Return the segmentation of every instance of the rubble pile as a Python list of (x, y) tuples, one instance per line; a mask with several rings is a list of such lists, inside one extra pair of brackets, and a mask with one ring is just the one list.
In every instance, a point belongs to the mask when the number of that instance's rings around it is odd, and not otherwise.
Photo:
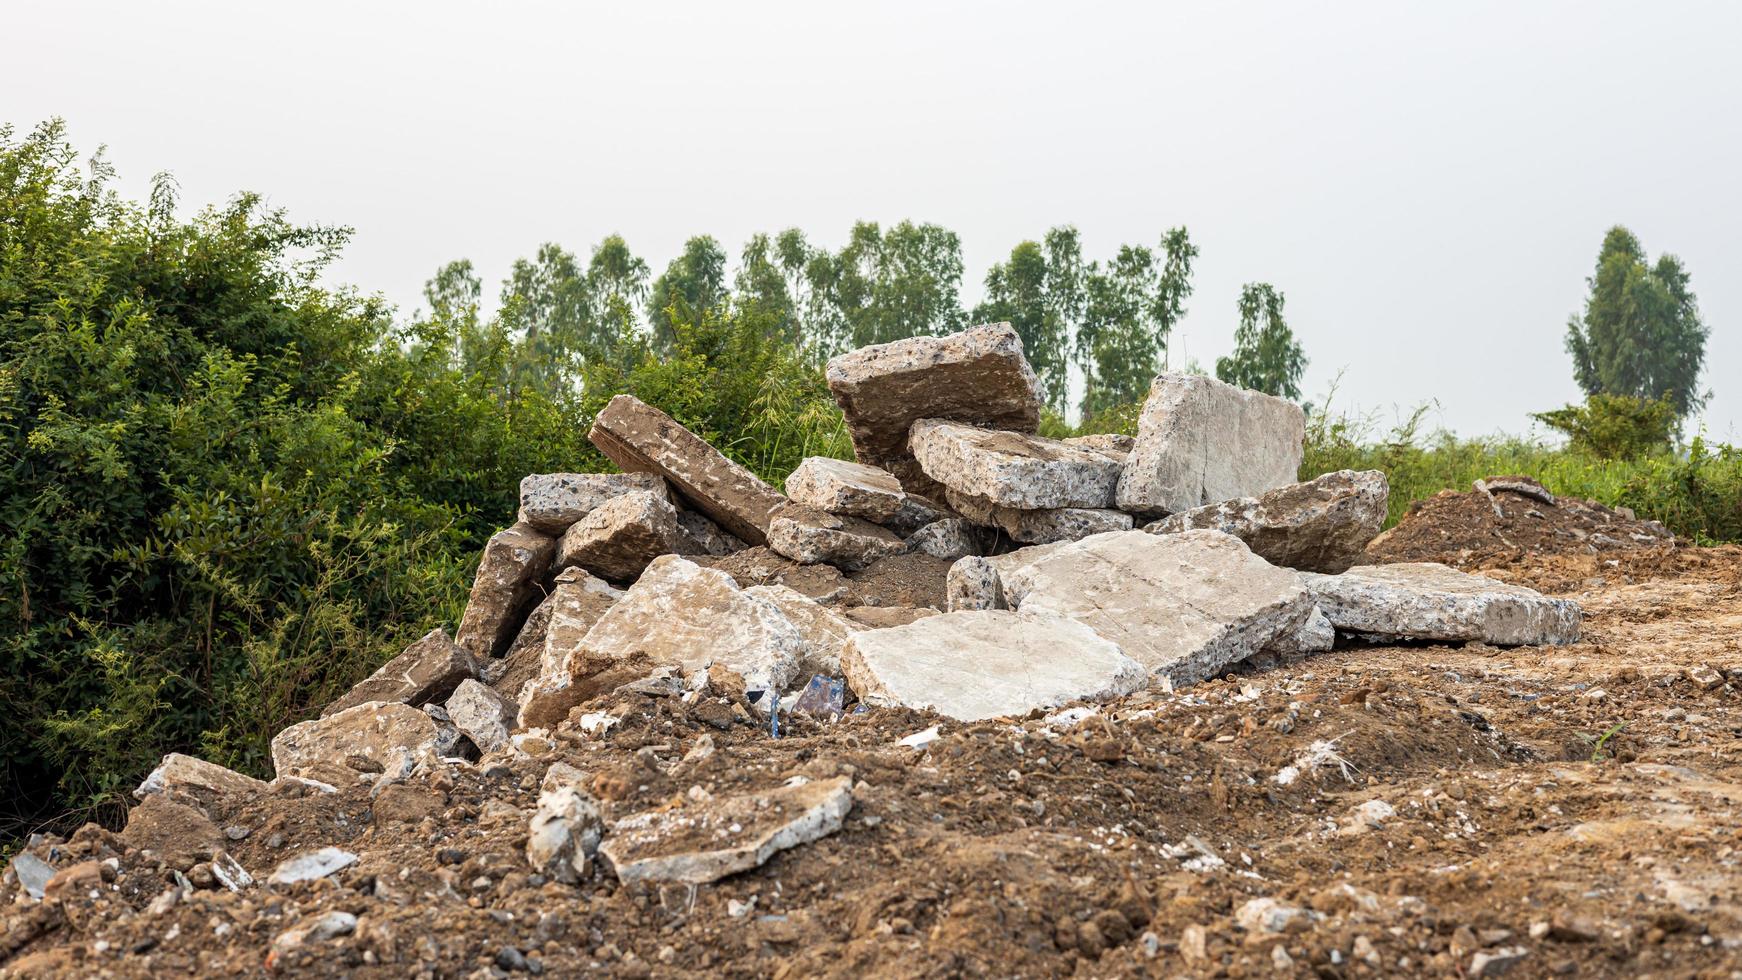
[[(807, 458), (777, 491), (654, 407), (622, 394), (600, 411), (589, 437), (624, 473), (527, 475), (516, 523), (488, 540), (458, 631), (427, 634), (313, 719), (288, 727), (272, 741), (272, 783), (173, 754), (142, 784), (129, 829), (154, 821), (205, 828), (189, 861), (235, 892), (330, 877), (356, 859), (332, 846), (244, 870), (201, 808), (228, 794), (332, 795), (367, 785), (377, 819), (397, 811), (413, 822), (436, 818), (439, 807), (409, 782), (506, 758), (545, 758), (555, 743), (621, 723), (593, 703), (626, 692), (681, 701), (706, 722), (759, 725), (773, 739), (800, 714), (812, 725), (879, 710), (918, 710), (959, 722), (1014, 717), (1197, 684), (1240, 667), (1260, 670), (1330, 649), (1341, 637), (1526, 645), (1576, 643), (1582, 615), (1577, 603), (1434, 564), (1355, 565), (1382, 527), (1389, 493), (1383, 473), (1342, 471), (1297, 483), (1305, 421), (1297, 405), (1200, 376), (1156, 377), (1134, 436), (1041, 437), (1039, 386), (1010, 325), (992, 324), (943, 338), (915, 338), (844, 354), (826, 368), (858, 459)], [(803, 776), (722, 798), (697, 788), (659, 808), (618, 813), (622, 787), (553, 761), (531, 805), (498, 814), (524, 828), (526, 874), (581, 889), (594, 877), (695, 886), (759, 866), (777, 852), (838, 832), (854, 804), (854, 780)], [(305, 924), (290, 945), (301, 948), (358, 927), (354, 916)], [(701, 769), (714, 748), (700, 739), (675, 766)], [(26, 851), (14, 878), (40, 876)]]

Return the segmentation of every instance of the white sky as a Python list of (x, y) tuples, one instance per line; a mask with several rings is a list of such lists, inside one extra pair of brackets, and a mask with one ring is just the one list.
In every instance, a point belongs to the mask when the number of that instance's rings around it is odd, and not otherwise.
[(1685, 259), (1711, 331), (1704, 384), (1716, 391), (1703, 423), (1712, 437), (1742, 438), (1742, 4), (1727, 3), (913, 3), (645, 3), (10, 2), (1, 17), (0, 119), (22, 127), (63, 115), (82, 149), (106, 142), (128, 192), (141, 196), (152, 172), (173, 171), (190, 206), (257, 189), (300, 220), (353, 225), (357, 236), (334, 277), (415, 307), (423, 281), (446, 259), (471, 257), (492, 294), (511, 261), (552, 239), (583, 255), (604, 235), (619, 231), (658, 273), (690, 234), (713, 233), (733, 255), (749, 233), (798, 225), (819, 243), (838, 247), (855, 219), (937, 221), (963, 238), (968, 306), (988, 265), (1056, 223), (1078, 225), (1089, 257), (1110, 257), (1122, 241), (1154, 244), (1165, 227), (1185, 223), (1202, 250), (1189, 315), (1172, 354), (1210, 364), (1230, 346), (1240, 283), (1268, 279), (1287, 293), (1289, 319), (1311, 358), (1305, 391), (1316, 398), (1340, 371), (1339, 402), (1383, 415), (1435, 398), (1435, 421), (1465, 434), (1529, 431), (1528, 414), (1578, 398), (1562, 339), (1607, 226), (1627, 223), (1653, 255), (1670, 250)]

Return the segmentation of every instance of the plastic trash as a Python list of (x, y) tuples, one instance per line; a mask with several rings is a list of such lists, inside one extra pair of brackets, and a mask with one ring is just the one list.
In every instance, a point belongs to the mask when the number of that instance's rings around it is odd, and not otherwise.
[(844, 713), (845, 686), (843, 680), (818, 674), (813, 676), (796, 701), (792, 710), (806, 713), (819, 717), (838, 717)]

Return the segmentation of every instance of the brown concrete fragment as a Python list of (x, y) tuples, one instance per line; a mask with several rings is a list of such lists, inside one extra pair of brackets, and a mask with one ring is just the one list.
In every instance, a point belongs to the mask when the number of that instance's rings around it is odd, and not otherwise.
[(769, 529), (768, 546), (777, 553), (805, 564), (830, 564), (847, 571), (857, 571), (880, 559), (905, 552), (906, 543), (891, 530), (855, 517), (835, 514), (794, 503), (782, 508), (774, 517)]
[(322, 718), (366, 702), (396, 702), (416, 705), (444, 699), (463, 680), (475, 676), (476, 666), (472, 655), (451, 640), (445, 630), (437, 628), (419, 639), (321, 711)]
[(425, 712), (405, 704), (370, 702), (341, 711), (326, 718), (302, 722), (284, 729), (272, 741), (271, 752), (278, 777), (300, 777), (342, 787), (355, 782), (360, 775), (378, 773), (399, 761), (400, 752), (415, 758), (426, 750), (433, 752), (439, 735), (436, 721)]
[(557, 540), (526, 525), (517, 524), (492, 536), (483, 552), (465, 612), (456, 634), (456, 642), (479, 661), (504, 651), (517, 633), (530, 606), (542, 596), (539, 584), (549, 570), (557, 549)]
[(729, 532), (752, 546), (765, 543), (771, 513), (787, 499), (664, 413), (626, 394), (614, 397), (596, 418), (588, 438), (608, 457), (627, 472), (647, 472), (661, 474), (684, 500)]
[(920, 418), (936, 418), (1019, 432), (1034, 432), (1038, 428), (1041, 405), (1039, 383), (1024, 355), (1020, 338), (1008, 323), (982, 325), (946, 337), (917, 337), (860, 349), (832, 359), (826, 369), (827, 383), (843, 411), (858, 462), (891, 468), (906, 487), (924, 493), (897, 464), (910, 461), (907, 445), (908, 429)]
[(558, 568), (580, 567), (607, 580), (622, 582), (632, 581), (655, 556), (680, 553), (689, 543), (679, 526), (676, 511), (668, 501), (650, 492), (633, 491), (615, 497), (601, 505), (568, 529), (561, 539), (557, 559)]

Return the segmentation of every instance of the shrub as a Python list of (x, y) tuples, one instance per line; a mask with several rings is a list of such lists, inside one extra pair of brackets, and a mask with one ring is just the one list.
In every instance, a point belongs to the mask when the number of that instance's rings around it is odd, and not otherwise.
[(489, 531), (511, 519), (520, 475), (573, 461), (586, 445), (577, 407), (531, 393), (510, 398), (479, 375), (460, 375), (393, 325), (379, 300), (316, 288), (316, 276), (346, 240), (345, 230), (296, 226), (249, 194), (183, 223), (174, 217), (174, 184), (160, 177), (144, 209), (116, 198), (100, 158), (82, 171), (57, 122), (21, 138), (0, 128), (0, 702), (2, 835), (50, 818), (79, 819), (114, 801), (168, 750), (190, 751), (259, 774), (271, 735), (330, 699), (431, 626), (455, 621), (477, 550)]
[(1584, 405), (1570, 405), (1560, 409), (1533, 414), (1533, 418), (1566, 435), (1571, 449), (1605, 459), (1628, 459), (1669, 451), (1679, 421), (1674, 405), (1667, 399), (1646, 399), (1629, 396), (1597, 393), (1589, 396)]

